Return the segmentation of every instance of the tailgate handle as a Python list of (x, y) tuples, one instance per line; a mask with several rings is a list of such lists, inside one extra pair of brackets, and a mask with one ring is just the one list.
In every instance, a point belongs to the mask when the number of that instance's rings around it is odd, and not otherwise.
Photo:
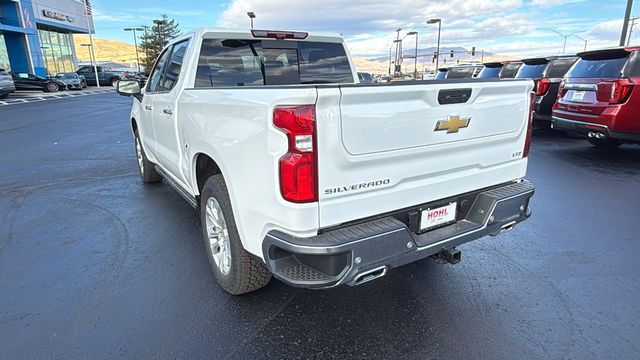
[(440, 90), (438, 94), (438, 101), (440, 105), (466, 103), (469, 99), (472, 92), (471, 87), (466, 89)]

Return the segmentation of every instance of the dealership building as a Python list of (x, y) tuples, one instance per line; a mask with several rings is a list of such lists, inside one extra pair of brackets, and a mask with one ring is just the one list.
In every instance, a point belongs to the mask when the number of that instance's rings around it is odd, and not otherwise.
[(77, 67), (77, 59), (74, 47), (72, 33), (88, 33), (93, 27), (92, 18), (88, 16), (84, 0), (0, 0), (0, 68), (9, 71), (34, 73), (40, 76), (62, 72), (74, 71)]

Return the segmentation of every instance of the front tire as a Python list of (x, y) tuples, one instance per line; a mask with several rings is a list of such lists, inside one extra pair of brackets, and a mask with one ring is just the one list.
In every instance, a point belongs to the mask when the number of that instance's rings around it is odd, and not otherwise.
[(46, 84), (46, 91), (49, 92), (57, 92), (60, 90), (60, 86), (56, 83), (53, 82)]
[(138, 132), (136, 131), (134, 134), (134, 139), (136, 151), (136, 155), (139, 173), (143, 183), (154, 183), (162, 181), (162, 176), (156, 171), (153, 163), (148, 160), (144, 151)]
[(250, 292), (266, 286), (271, 278), (271, 274), (262, 261), (249, 253), (243, 248), (237, 229), (226, 185), (221, 175), (213, 175), (205, 182), (201, 195), (200, 213), (204, 240), (209, 261), (219, 286), (232, 295), (238, 295)]
[(597, 147), (609, 149), (613, 149), (617, 148), (622, 145), (622, 141), (614, 139), (608, 138), (599, 139), (595, 138), (587, 138), (588, 141), (593, 145)]
[(118, 82), (119, 82), (119, 79), (118, 78), (114, 78), (110, 80), (110, 85), (115, 88), (116, 87)]

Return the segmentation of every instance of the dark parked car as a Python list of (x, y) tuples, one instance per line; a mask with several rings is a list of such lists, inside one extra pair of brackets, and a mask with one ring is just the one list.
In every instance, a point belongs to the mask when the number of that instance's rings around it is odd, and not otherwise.
[(579, 59), (567, 74), (561, 86), (558, 99), (553, 110), (553, 127), (575, 134), (585, 135), (594, 146), (614, 148), (625, 142), (634, 142), (640, 144), (640, 89), (636, 89), (640, 83), (640, 47), (622, 47), (578, 53)]
[[(126, 79), (125, 72), (121, 71), (116, 71), (109, 67), (101, 66), (97, 66), (98, 78), (100, 85), (108, 85), (115, 86), (117, 81), (121, 80)], [(96, 86), (96, 77), (95, 72), (93, 66), (82, 66), (75, 72), (84, 76), (88, 85)]]
[(447, 78), (447, 76), (448, 68), (442, 68), (438, 69), (435, 75), (434, 80), (443, 80)]
[(523, 63), (520, 61), (507, 61), (502, 63), (502, 67), (500, 71), (499, 78), (503, 79), (514, 78), (517, 74), (518, 70), (519, 70)]
[(55, 79), (59, 80), (65, 83), (70, 91), (73, 89), (80, 90), (87, 87), (86, 80), (84, 77), (74, 72), (67, 73), (58, 73), (55, 77)]
[(364, 72), (358, 72), (357, 74), (360, 83), (373, 83), (374, 81), (372, 75), (368, 73)]
[(12, 73), (12, 77), (15, 85), (16, 90), (41, 90), (47, 92), (57, 92), (61, 90), (65, 90), (67, 87), (65, 83), (57, 79), (45, 78), (40, 77), (30, 73)]
[(533, 117), (535, 125), (539, 127), (550, 127), (552, 118), (552, 109), (557, 99), (558, 90), (563, 77), (575, 62), (578, 58), (575, 56), (553, 56), (549, 57), (535, 58), (521, 60), (523, 64), (517, 73), (516, 78), (530, 78), (534, 80), (535, 84), (534, 90), (536, 95), (534, 112)]
[(0, 99), (4, 99), (8, 97), (9, 94), (15, 91), (15, 86), (13, 81), (11, 77), (4, 69), (0, 69)]

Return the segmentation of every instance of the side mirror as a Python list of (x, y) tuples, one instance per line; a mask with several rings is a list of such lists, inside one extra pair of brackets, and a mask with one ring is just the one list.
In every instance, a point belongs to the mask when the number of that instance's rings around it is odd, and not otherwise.
[(139, 82), (134, 80), (118, 80), (116, 86), (116, 90), (119, 95), (126, 96), (136, 96), (141, 94), (141, 88)]

